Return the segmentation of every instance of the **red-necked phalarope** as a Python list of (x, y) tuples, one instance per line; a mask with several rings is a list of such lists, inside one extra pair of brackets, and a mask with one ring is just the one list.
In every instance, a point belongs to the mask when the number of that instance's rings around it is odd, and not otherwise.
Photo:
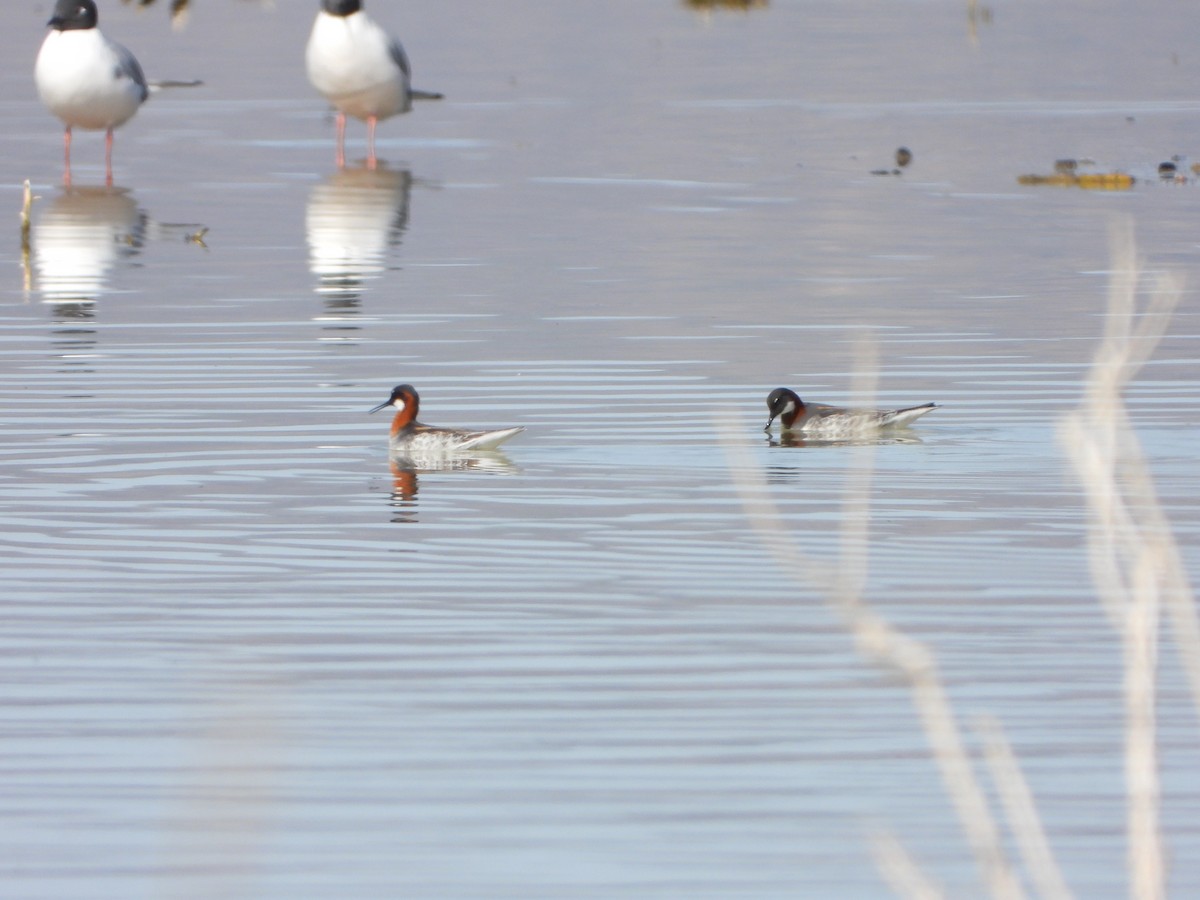
[(935, 403), (894, 410), (844, 408), (816, 403), (805, 403), (792, 389), (778, 388), (770, 392), (767, 401), (770, 415), (764, 430), (769, 430), (776, 417), (780, 419), (783, 432), (799, 432), (817, 437), (835, 438), (850, 437), (889, 427), (902, 427), (936, 408)]
[(306, 49), (306, 67), (310, 82), (337, 110), (336, 122), (337, 140), (336, 160), (339, 167), (344, 166), (345, 116), (349, 115), (368, 122), (368, 166), (373, 168), (376, 163), (374, 142), (377, 120), (410, 111), (414, 100), (442, 99), (439, 93), (415, 90), (410, 87), (411, 68), (402, 45), (362, 11), (362, 0), (321, 0), (321, 8), (317, 15)]
[(390, 446), (393, 453), (402, 454), (416, 454), (449, 453), (477, 450), (491, 450), (522, 431), (524, 426), (491, 431), (471, 431), (429, 426), (416, 421), (419, 409), (419, 395), (411, 385), (403, 384), (395, 387), (387, 400), (368, 411), (374, 413), (386, 407), (392, 407), (396, 410), (391, 429)]

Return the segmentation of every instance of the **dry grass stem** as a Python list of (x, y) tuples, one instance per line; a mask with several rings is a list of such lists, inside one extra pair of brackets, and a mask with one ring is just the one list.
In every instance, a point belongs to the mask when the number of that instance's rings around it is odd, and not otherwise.
[(883, 832), (876, 835), (872, 841), (873, 853), (878, 871), (896, 895), (914, 900), (943, 900), (945, 894), (941, 887), (932, 881), (921, 871), (920, 867), (894, 835), (889, 832)]
[[(1003, 848), (1001, 834), (973, 767), (932, 653), (925, 645), (901, 633), (870, 609), (864, 597), (868, 563), (870, 490), (873, 467), (873, 447), (868, 444), (853, 449), (860, 457), (851, 474), (844, 503), (839, 558), (830, 566), (803, 553), (792, 540), (770, 495), (762, 472), (728, 423), (737, 417), (724, 415), (718, 425), (743, 503), (755, 528), (784, 570), (813, 585), (841, 617), (862, 656), (897, 673), (907, 682), (934, 759), (989, 893), (1000, 900), (1017, 900), (1025, 895)], [(858, 368), (854, 395), (861, 400), (874, 395), (875, 350), (870, 346), (859, 350), (869, 363)]]
[[(1113, 266), (1104, 339), (1096, 354), (1080, 408), (1064, 419), (1060, 436), (1085, 488), (1089, 506), (1089, 562), (1103, 610), (1120, 635), (1123, 655), (1128, 858), (1131, 897), (1141, 900), (1165, 898), (1165, 854), (1159, 822), (1160, 788), (1157, 759), (1156, 683), (1160, 610), (1165, 610), (1200, 713), (1200, 627), (1191, 590), (1171, 528), (1156, 495), (1150, 472), (1122, 399), (1123, 390), (1151, 356), (1167, 328), (1182, 291), (1173, 279), (1160, 277), (1144, 310), (1137, 309), (1140, 274), (1129, 228), (1114, 236)], [(737, 418), (726, 413), (717, 423), (749, 519), (783, 569), (813, 586), (842, 619), (862, 657), (899, 673), (907, 683), (933, 756), (991, 897), (1022, 898), (1025, 890), (1004, 850), (1000, 832), (976, 774), (932, 653), (923, 643), (904, 635), (871, 610), (865, 598), (873, 447), (853, 448), (861, 456), (850, 475), (843, 510), (838, 559), (831, 564), (808, 556), (793, 541), (746, 444), (727, 423)], [(981, 725), (985, 756), (1032, 888), (1042, 897), (1060, 900), (1073, 896), (1056, 863), (1036, 811), (1033, 795), (997, 722)], [(923, 900), (943, 896), (893, 835), (875, 837), (875, 854), (882, 876), (899, 894)], [(874, 347), (862, 347), (857, 396), (874, 393)]]
[(1051, 900), (1067, 900), (1073, 896), (1056, 862), (1037, 811), (1034, 797), (1021, 771), (1015, 755), (998, 721), (988, 716), (977, 724), (976, 729), (983, 739), (984, 756), (1008, 823), (1027, 873), (1037, 896)]
[(1120, 636), (1124, 675), (1126, 823), (1130, 894), (1138, 900), (1159, 900), (1165, 896), (1166, 862), (1160, 823), (1161, 788), (1158, 768), (1156, 688), (1160, 616), (1164, 608), (1190, 684), (1194, 704), (1200, 712), (1200, 630), (1192, 593), (1170, 525), (1160, 504), (1146, 458), (1129, 419), (1122, 393), (1157, 348), (1183, 292), (1179, 284), (1167, 275), (1158, 277), (1144, 309), (1138, 307), (1141, 273), (1130, 226), (1113, 230), (1114, 261), (1104, 338), (1095, 356), (1081, 407), (1065, 418), (1059, 434), (1087, 495), (1091, 514), (1088, 538), (1090, 566), (1105, 613)]
[(21, 255), (23, 274), (23, 289), (27, 298), (32, 288), (31, 241), (31, 213), (34, 200), (38, 199), (32, 192), (30, 180), (25, 179), (23, 183), (23, 202), (20, 217), (20, 233)]

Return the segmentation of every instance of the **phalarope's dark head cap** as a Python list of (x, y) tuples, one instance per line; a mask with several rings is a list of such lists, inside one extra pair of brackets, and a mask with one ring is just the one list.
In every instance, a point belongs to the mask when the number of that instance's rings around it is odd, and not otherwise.
[(369, 410), (368, 413), (373, 413), (390, 406), (396, 406), (398, 400), (402, 407), (415, 406), (419, 401), (419, 396), (413, 387), (408, 384), (402, 384), (394, 387), (388, 399)]
[(776, 417), (786, 412), (790, 403), (795, 408), (803, 407), (803, 403), (795, 392), (790, 389), (781, 387), (771, 391), (767, 398), (767, 403), (769, 411), (769, 418), (763, 430), (769, 430)]

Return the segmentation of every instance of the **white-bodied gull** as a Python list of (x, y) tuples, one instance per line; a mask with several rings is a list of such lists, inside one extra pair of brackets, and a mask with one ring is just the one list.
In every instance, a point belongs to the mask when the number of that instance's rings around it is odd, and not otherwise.
[(339, 167), (344, 166), (345, 119), (347, 115), (366, 121), (368, 129), (368, 167), (376, 166), (375, 129), (379, 120), (411, 111), (413, 100), (442, 99), (439, 93), (415, 90), (411, 86), (411, 69), (403, 46), (363, 12), (361, 0), (322, 0), (306, 49), (306, 66), (309, 80), (337, 111), (336, 123), (337, 137), (336, 160)]

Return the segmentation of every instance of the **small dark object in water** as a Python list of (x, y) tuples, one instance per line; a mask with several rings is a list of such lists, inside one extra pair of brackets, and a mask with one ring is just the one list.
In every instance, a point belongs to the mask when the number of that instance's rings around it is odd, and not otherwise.
[(906, 147), (902, 146), (895, 151), (895, 159), (897, 164), (900, 168), (904, 168), (912, 161), (913, 155), (911, 151)]
[(1159, 176), (1164, 179), (1173, 179), (1175, 176), (1178, 168), (1174, 162), (1167, 161), (1159, 164), (1158, 171)]
[(1078, 161), (1074, 159), (1060, 159), (1055, 161), (1054, 170), (1060, 173), (1074, 173), (1078, 167)]

